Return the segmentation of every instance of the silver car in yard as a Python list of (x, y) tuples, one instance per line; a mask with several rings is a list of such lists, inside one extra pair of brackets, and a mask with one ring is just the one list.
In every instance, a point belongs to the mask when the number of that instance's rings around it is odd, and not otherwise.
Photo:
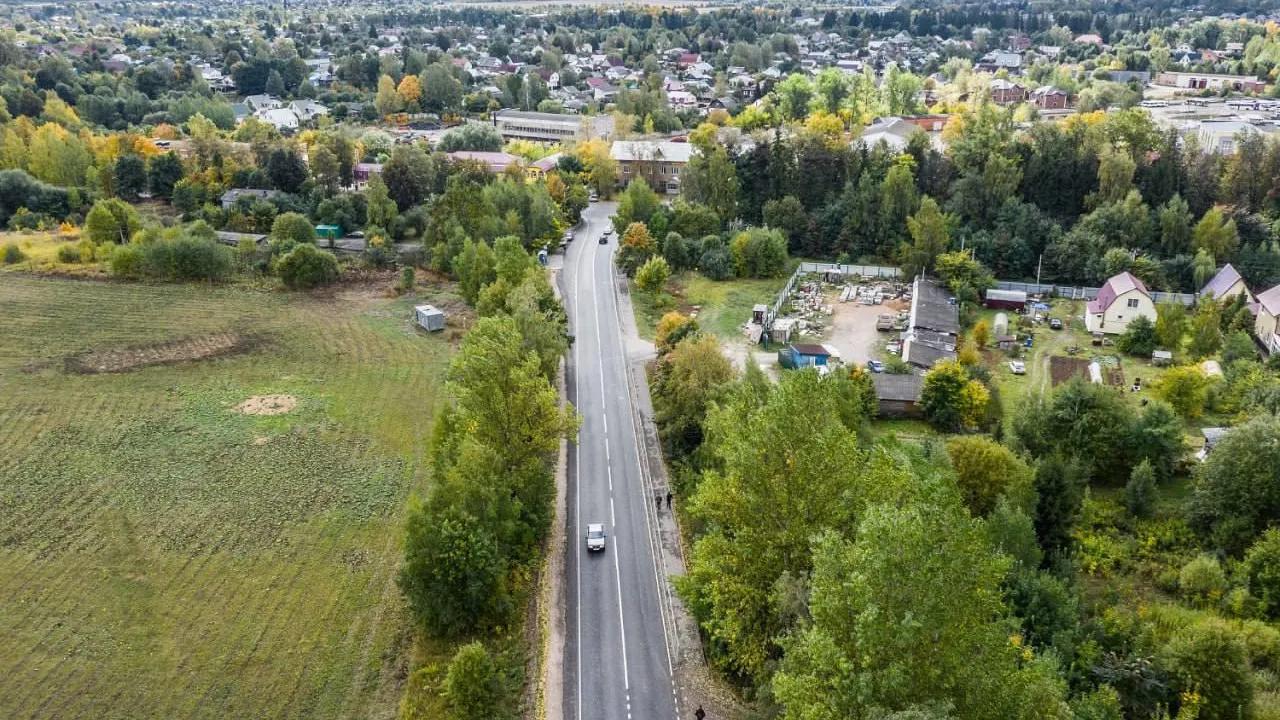
[(602, 523), (592, 523), (587, 526), (586, 544), (589, 552), (604, 551), (606, 547), (606, 535), (604, 531), (604, 527)]

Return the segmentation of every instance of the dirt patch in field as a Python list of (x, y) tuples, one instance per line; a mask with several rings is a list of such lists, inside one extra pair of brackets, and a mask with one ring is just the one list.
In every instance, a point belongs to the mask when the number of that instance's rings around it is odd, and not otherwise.
[(128, 347), (122, 349), (89, 351), (66, 357), (64, 363), (67, 371), (80, 374), (118, 373), (150, 366), (175, 364), (212, 359), (247, 351), (257, 344), (253, 338), (239, 333), (229, 332), (180, 339), (161, 343)]
[(233, 409), (243, 414), (250, 415), (277, 415), (284, 414), (292, 410), (298, 403), (298, 398), (291, 395), (265, 395), (252, 397), (235, 406)]
[(1088, 380), (1088, 368), (1090, 361), (1084, 358), (1053, 356), (1050, 359), (1050, 373), (1052, 385), (1056, 386), (1068, 380), (1075, 375), (1080, 375)]

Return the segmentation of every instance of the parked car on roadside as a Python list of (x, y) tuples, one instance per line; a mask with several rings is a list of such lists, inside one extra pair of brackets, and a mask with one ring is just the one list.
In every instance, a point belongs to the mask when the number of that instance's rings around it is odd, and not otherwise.
[(886, 345), (886, 352), (896, 355), (900, 354), (902, 349), (902, 343), (898, 339), (890, 342)]
[(885, 366), (883, 362), (878, 360), (868, 360), (867, 366), (870, 371), (874, 373), (883, 373), (885, 370)]

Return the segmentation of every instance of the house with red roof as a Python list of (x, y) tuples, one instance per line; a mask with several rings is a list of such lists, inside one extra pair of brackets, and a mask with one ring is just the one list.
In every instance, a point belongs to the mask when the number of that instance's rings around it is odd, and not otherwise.
[(1099, 291), (1097, 298), (1087, 303), (1085, 315), (1085, 326), (1090, 333), (1120, 334), (1126, 330), (1129, 323), (1139, 316), (1144, 316), (1154, 323), (1157, 318), (1155, 304), (1148, 290), (1140, 280), (1129, 272), (1124, 272), (1110, 278)]

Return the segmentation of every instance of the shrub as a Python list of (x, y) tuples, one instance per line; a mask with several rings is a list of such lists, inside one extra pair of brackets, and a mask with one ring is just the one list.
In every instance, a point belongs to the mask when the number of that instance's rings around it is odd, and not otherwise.
[(1226, 576), (1219, 562), (1211, 556), (1202, 555), (1186, 563), (1179, 573), (1178, 581), (1180, 590), (1191, 601), (1201, 605), (1219, 601), (1226, 586)]
[(453, 716), (461, 720), (469, 720), (473, 718), (499, 718), (509, 716), (504, 698), (500, 668), (480, 642), (473, 642), (461, 647), (449, 664), (443, 684), (442, 693)]
[(396, 288), (401, 292), (409, 292), (413, 290), (416, 285), (416, 271), (414, 267), (410, 266), (405, 266), (401, 271), (399, 280)]
[(636, 271), (636, 284), (638, 289), (646, 293), (654, 293), (664, 288), (671, 273), (669, 264), (663, 256), (653, 256)]
[(230, 276), (234, 269), (234, 254), (232, 250), (213, 241), (187, 236), (171, 240), (162, 240), (143, 247), (142, 272), (147, 276), (159, 279), (202, 280), (220, 280)]
[(715, 281), (725, 280), (733, 276), (734, 269), (732, 256), (727, 248), (719, 247), (703, 251), (698, 263), (698, 269), (708, 278)]
[(1270, 528), (1249, 548), (1245, 556), (1243, 566), (1250, 593), (1257, 598), (1260, 612), (1272, 620), (1280, 619), (1280, 528)]
[(786, 240), (780, 231), (754, 228), (736, 235), (731, 244), (732, 259), (738, 275), (742, 277), (763, 278), (779, 276), (785, 271), (788, 259)]
[(84, 232), (86, 237), (96, 244), (112, 243), (125, 244), (141, 226), (141, 218), (134, 208), (121, 200), (113, 198), (96, 202), (85, 218)]
[(1125, 503), (1127, 508), (1132, 515), (1139, 518), (1144, 518), (1149, 516), (1158, 497), (1158, 489), (1156, 484), (1154, 471), (1149, 460), (1144, 459), (1140, 464), (1135, 467), (1125, 488)]
[(313, 245), (301, 244), (280, 259), (276, 268), (284, 284), (291, 289), (308, 289), (333, 282), (339, 275), (337, 260), (331, 252), (320, 250)]
[(138, 278), (142, 276), (144, 265), (144, 248), (136, 243), (116, 247), (110, 255), (109, 266), (111, 274), (121, 277), (130, 278)]
[(1116, 344), (1118, 349), (1128, 354), (1140, 357), (1149, 357), (1156, 348), (1158, 340), (1154, 323), (1148, 318), (1144, 316), (1139, 316), (1131, 321), (1124, 332), (1117, 339)]
[(1250, 717), (1248, 712), (1253, 695), (1253, 688), (1244, 646), (1239, 636), (1225, 620), (1207, 619), (1179, 632), (1160, 652), (1160, 662), (1170, 677), (1172, 689), (1176, 692), (1197, 694), (1201, 701), (1198, 717), (1202, 720), (1233, 720)]
[(287, 212), (276, 216), (272, 221), (270, 236), (273, 243), (282, 244), (290, 242), (297, 243), (316, 243), (316, 233), (315, 228), (307, 217), (298, 213)]
[(24, 260), (26, 256), (15, 243), (9, 243), (5, 245), (3, 253), (3, 260), (4, 264), (9, 265), (15, 264)]
[(82, 255), (78, 246), (74, 244), (64, 244), (59, 247), (57, 253), (57, 258), (58, 262), (68, 264), (77, 264), (81, 262)]
[(681, 313), (672, 311), (664, 314), (657, 324), (655, 335), (655, 348), (661, 356), (673, 350), (680, 341), (698, 332), (698, 324), (695, 320)]

